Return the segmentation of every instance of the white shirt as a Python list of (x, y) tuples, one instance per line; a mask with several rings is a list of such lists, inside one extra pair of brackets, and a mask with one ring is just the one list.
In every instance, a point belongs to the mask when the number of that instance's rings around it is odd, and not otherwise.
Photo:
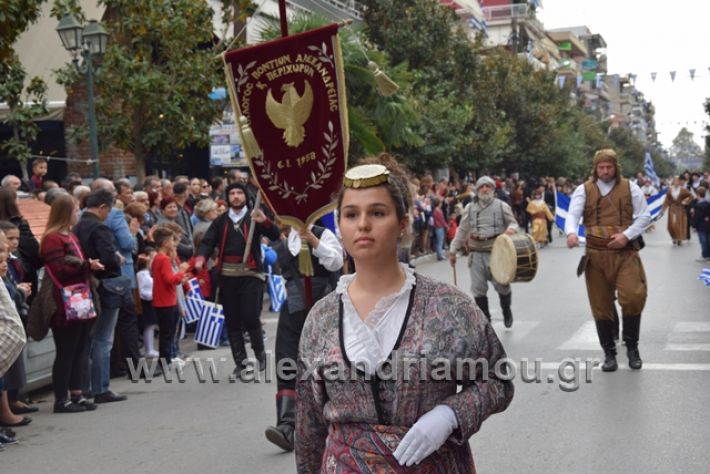
[(228, 212), (228, 217), (232, 220), (234, 224), (238, 224), (245, 216), (248, 210), (248, 206), (244, 206), (238, 213), (234, 211), (230, 206), (230, 208)]
[[(651, 223), (651, 218), (647, 203), (645, 196), (637, 184), (629, 182), (633, 209), (633, 223), (626, 229), (622, 233), (630, 240), (634, 239), (644, 231)], [(586, 200), (586, 194), (584, 184), (577, 187), (572, 196), (565, 225), (565, 235), (577, 233), (579, 222), (582, 217)], [(597, 179), (596, 184), (602, 196), (606, 196), (611, 191), (617, 181), (615, 180), (609, 183), (605, 183)]]
[(144, 269), (137, 272), (136, 276), (139, 289), (140, 298), (147, 301), (153, 301), (153, 278), (149, 269)]
[[(332, 272), (340, 270), (343, 265), (343, 250), (341, 245), (337, 238), (329, 229), (325, 228), (320, 238), (318, 247), (314, 248), (312, 252), (322, 266)], [(298, 231), (291, 228), (288, 238), (287, 244), (289, 251), (293, 256), (297, 256), (300, 252), (302, 242)], [(313, 226), (309, 226), (310, 231)]]
[(407, 266), (399, 263), (405, 274), (405, 280), (401, 288), (396, 292), (381, 299), (370, 313), (362, 320), (358, 314), (348, 294), (348, 288), (356, 274), (344, 275), (340, 278), (335, 291), (342, 296), (343, 310), (343, 336), (346, 355), (353, 365), (358, 365), (370, 375), (374, 374), (378, 366), (387, 359), (393, 349), (401, 330), (405, 318), (412, 289), (416, 282), (413, 270)]

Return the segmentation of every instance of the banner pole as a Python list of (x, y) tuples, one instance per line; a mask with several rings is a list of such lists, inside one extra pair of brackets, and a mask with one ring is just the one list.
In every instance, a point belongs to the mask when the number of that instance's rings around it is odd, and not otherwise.
[(288, 22), (286, 10), (286, 0), (279, 0), (279, 9), (280, 25), (281, 33), (282, 37), (288, 37)]

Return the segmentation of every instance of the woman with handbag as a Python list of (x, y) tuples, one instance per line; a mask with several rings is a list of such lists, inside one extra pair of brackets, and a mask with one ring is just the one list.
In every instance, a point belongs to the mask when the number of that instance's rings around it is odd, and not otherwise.
[(52, 374), (55, 396), (54, 413), (76, 413), (95, 409), (96, 405), (84, 398), (81, 391), (83, 372), (88, 370), (88, 360), (82, 360), (88, 353), (85, 348), (89, 341), (89, 337), (96, 314), (90, 290), (90, 278), (91, 270), (101, 270), (104, 266), (97, 260), (84, 258), (78, 242), (71, 230), (78, 219), (79, 211), (78, 203), (70, 196), (59, 196), (52, 205), (47, 225), (40, 244), (40, 256), (55, 287), (53, 292), (56, 308), (51, 318), (50, 326), (54, 338), (56, 353)]

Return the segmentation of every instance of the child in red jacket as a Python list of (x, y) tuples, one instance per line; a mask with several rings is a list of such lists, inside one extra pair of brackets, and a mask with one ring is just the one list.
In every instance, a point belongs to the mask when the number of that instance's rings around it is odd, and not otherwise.
[(177, 305), (177, 291), (176, 286), (187, 281), (188, 277), (185, 272), (187, 268), (187, 263), (182, 263), (175, 274), (172, 269), (172, 262), (176, 254), (176, 246), (173, 232), (166, 228), (160, 227), (155, 230), (153, 236), (154, 242), (158, 250), (152, 264), (153, 282), (153, 304), (156, 314), (160, 331), (159, 340), (159, 356), (164, 368), (172, 361), (171, 354), (179, 316)]

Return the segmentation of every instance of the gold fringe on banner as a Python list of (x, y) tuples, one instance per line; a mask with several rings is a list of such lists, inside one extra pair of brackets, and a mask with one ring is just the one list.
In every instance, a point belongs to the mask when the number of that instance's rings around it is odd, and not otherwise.
[(314, 270), (313, 266), (309, 247), (307, 242), (302, 239), (301, 244), (301, 248), (298, 259), (299, 269), (302, 275), (307, 276), (314, 276)]
[(247, 118), (240, 114), (239, 119), (241, 132), (241, 136), (243, 140), (242, 145), (246, 154), (250, 158), (255, 158), (261, 156), (263, 153), (258, 144), (249, 123)]
[(374, 77), (375, 83), (379, 92), (383, 96), (388, 97), (392, 95), (398, 91), (399, 86), (382, 71), (376, 63), (372, 61), (368, 61), (368, 68), (372, 73)]

